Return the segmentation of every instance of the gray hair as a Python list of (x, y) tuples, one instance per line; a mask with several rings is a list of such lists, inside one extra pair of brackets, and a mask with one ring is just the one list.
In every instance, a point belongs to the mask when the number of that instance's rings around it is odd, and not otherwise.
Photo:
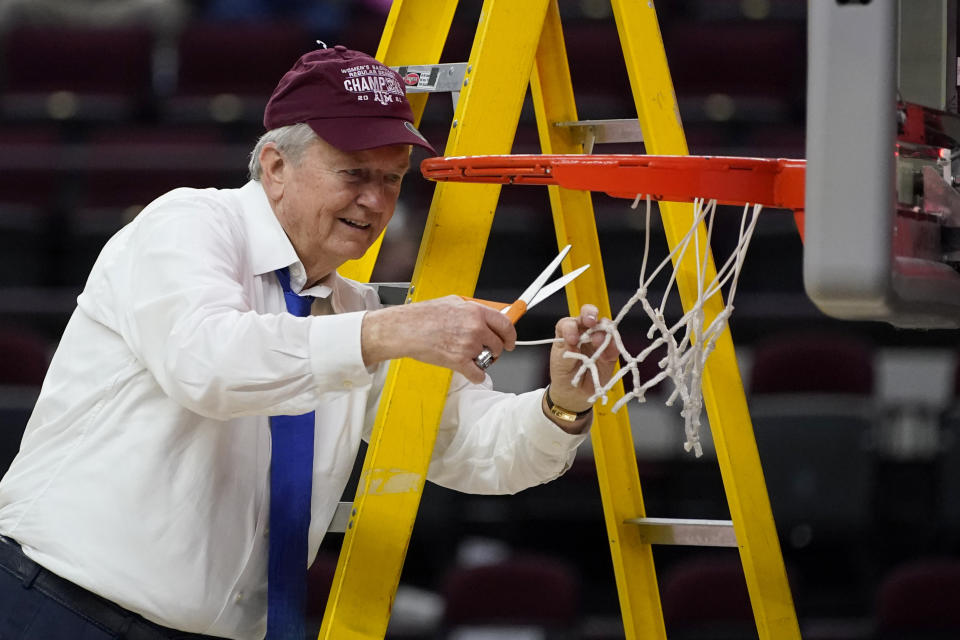
[(259, 158), (261, 152), (265, 144), (271, 142), (275, 143), (277, 147), (292, 163), (297, 164), (305, 151), (314, 141), (319, 139), (310, 126), (304, 123), (295, 124), (279, 127), (266, 132), (259, 139), (250, 155), (248, 166), (249, 176), (251, 180), (259, 181), (261, 177), (261, 169)]

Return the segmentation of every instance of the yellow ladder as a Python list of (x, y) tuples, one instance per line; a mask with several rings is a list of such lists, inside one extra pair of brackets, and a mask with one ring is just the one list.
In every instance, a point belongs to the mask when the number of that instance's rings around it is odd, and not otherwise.
[[(780, 550), (730, 333), (720, 338), (704, 372), (703, 392), (732, 521), (732, 530), (714, 532), (716, 521), (673, 521), (645, 517), (634, 446), (626, 410), (615, 414), (599, 405), (591, 435), (626, 638), (666, 638), (651, 545), (670, 540), (683, 543), (685, 535), (739, 548), (760, 639), (800, 638), (799, 628)], [(452, 372), (405, 358), (391, 363), (357, 492), (345, 526), (345, 535), (319, 638), (335, 640), (384, 638)], [(444, 155), (510, 154), (527, 86), (531, 89), (543, 153), (582, 153), (585, 149), (573, 133), (577, 118), (557, 0), (484, 0)], [(449, 294), (473, 295), (500, 190), (500, 185), (437, 183), (407, 301), (425, 300)], [(687, 151), (653, 1), (611, 0), (647, 153), (685, 155)], [(589, 300), (609, 317), (610, 311), (590, 193), (548, 187), (559, 246), (574, 245), (562, 268), (588, 263), (595, 265), (566, 289), (571, 312)], [(456, 0), (394, 0), (376, 58), (391, 66), (437, 64), (457, 5)], [(693, 222), (691, 204), (660, 203), (667, 239), (672, 248)], [(696, 275), (692, 256), (678, 267), (678, 286), (685, 310), (695, 299)], [(343, 266), (342, 275), (368, 282), (380, 243), (362, 259)], [(706, 305), (707, 323), (723, 308), (718, 295)], [(427, 94), (410, 95), (417, 119), (422, 115)], [(622, 386), (611, 392), (609, 408), (623, 395)], [(716, 272), (711, 258), (707, 279)]]

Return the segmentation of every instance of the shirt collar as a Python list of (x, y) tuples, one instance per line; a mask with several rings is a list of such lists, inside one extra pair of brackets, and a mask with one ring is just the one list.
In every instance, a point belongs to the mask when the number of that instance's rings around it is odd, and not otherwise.
[(312, 287), (303, 290), (303, 285), (305, 285), (305, 276), (301, 277), (301, 281), (298, 286), (299, 295), (307, 295), (320, 298), (325, 298), (335, 291), (339, 275), (334, 271)]
[(263, 275), (285, 267), (290, 267), (290, 283), (292, 291), (298, 294), (324, 298), (329, 296), (337, 287), (340, 277), (335, 271), (308, 289), (304, 289), (306, 282), (306, 272), (304, 267), (271, 206), (261, 183), (252, 180), (237, 191), (243, 213), (242, 218), (246, 226), (250, 265), (255, 275)]

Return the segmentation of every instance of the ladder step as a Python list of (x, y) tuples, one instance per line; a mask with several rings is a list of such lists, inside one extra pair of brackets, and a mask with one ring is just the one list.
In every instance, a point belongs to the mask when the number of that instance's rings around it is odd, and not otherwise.
[(333, 533), (345, 533), (353, 514), (353, 502), (339, 502), (332, 519), (328, 528), (328, 532)]
[(449, 92), (458, 93), (462, 90), (469, 67), (467, 62), (460, 63), (447, 63), (428, 65), (412, 65), (393, 67), (403, 78), (407, 93)]
[[(664, 518), (636, 518), (625, 521), (639, 527), (642, 540), (648, 544), (665, 544), (695, 546), (726, 547), (738, 547), (731, 520), (676, 519)], [(339, 502), (327, 532), (340, 533), (345, 532), (352, 516), (353, 502)]]
[(634, 518), (624, 521), (628, 523), (635, 524), (640, 528), (640, 534), (643, 542), (649, 544), (661, 544), (695, 546), (724, 547), (738, 547), (732, 520), (677, 519), (665, 518)]
[(577, 141), (585, 144), (591, 141), (595, 143), (610, 143), (643, 142), (643, 136), (639, 121), (635, 119), (609, 119), (607, 120), (587, 120), (563, 122), (557, 122), (553, 126), (569, 129)]

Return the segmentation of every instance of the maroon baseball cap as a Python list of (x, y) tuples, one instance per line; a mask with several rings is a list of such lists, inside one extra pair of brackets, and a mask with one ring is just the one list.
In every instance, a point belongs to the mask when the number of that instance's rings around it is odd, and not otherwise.
[(355, 151), (396, 144), (418, 145), (436, 156), (435, 150), (413, 124), (413, 114), (405, 93), (405, 85), (398, 73), (366, 54), (338, 45), (332, 48), (317, 49), (302, 56), (281, 79), (268, 102), (264, 114), (264, 126), (269, 130), (288, 125), (306, 123), (325, 141), (342, 151)]

